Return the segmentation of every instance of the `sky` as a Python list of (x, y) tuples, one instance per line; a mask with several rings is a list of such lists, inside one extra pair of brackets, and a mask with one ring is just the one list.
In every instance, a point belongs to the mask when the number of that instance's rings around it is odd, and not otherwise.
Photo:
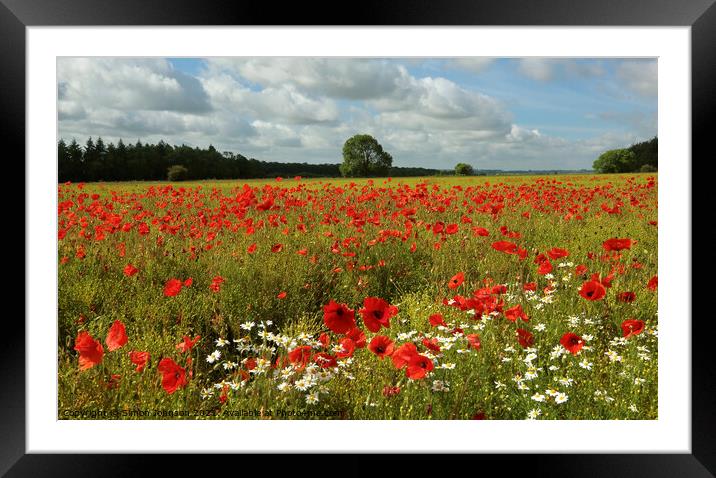
[(589, 169), (601, 152), (653, 138), (657, 133), (657, 59), (626, 58), (395, 58), (250, 57), (246, 58), (61, 58), (57, 60), (59, 137), (67, 141), (101, 137), (106, 142), (166, 142), (174, 145), (209, 146), (265, 161), (321, 163), (341, 163), (343, 143), (354, 134), (371, 134), (393, 156), (393, 165), (450, 169), (462, 161), (478, 169), (526, 170), (555, 169)]

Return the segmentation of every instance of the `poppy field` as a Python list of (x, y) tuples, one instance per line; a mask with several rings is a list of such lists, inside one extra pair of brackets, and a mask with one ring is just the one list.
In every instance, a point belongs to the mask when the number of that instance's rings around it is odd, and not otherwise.
[(502, 420), (545, 419), (658, 419), (657, 182), (656, 174), (588, 175), (342, 179), (277, 178), (272, 180), (133, 183), (65, 183), (58, 185), (58, 418), (98, 418), (90, 411), (105, 411), (108, 419), (479, 419)]

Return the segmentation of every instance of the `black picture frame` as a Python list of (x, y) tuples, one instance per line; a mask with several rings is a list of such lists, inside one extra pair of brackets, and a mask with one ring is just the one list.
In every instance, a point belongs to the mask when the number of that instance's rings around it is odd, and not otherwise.
[[(713, 0), (672, 1), (668, 0), (595, 1), (583, 0), (502, 0), (498, 1), (452, 0), (437, 3), (425, 0), (364, 1), (352, 8), (347, 5), (319, 1), (309, 4), (297, 2), (276, 6), (258, 2), (215, 0), (162, 2), (146, 0), (0, 0), (0, 67), (2, 71), (0, 91), (0, 117), (2, 137), (17, 158), (25, 158), (25, 29), (30, 26), (189, 25), (392, 25), (396, 26), (425, 25), (459, 26), (464, 25), (625, 26), (691, 26), (692, 108), (692, 167), (697, 156), (702, 165), (713, 158), (713, 151), (707, 149), (712, 134), (707, 121), (716, 111), (716, 6)], [(711, 314), (700, 315), (686, 310), (684, 320), (692, 320), (692, 454), (648, 454), (638, 455), (608, 454), (484, 455), (470, 458), (475, 473), (486, 472), (492, 466), (523, 474), (558, 476), (703, 477), (716, 475), (716, 382), (711, 351), (714, 326)], [(20, 320), (9, 321), (7, 316), (3, 325), (4, 338), (0, 352), (2, 368), (0, 435), (0, 473), (8, 476), (85, 475), (128, 475), (139, 470), (148, 470), (149, 461), (161, 461), (164, 474), (188, 471), (188, 462), (202, 461), (186, 458), (168, 460), (162, 457), (118, 455), (41, 455), (25, 453), (25, 331)], [(697, 206), (709, 199), (707, 187), (699, 188), (692, 182), (692, 205)], [(700, 244), (692, 231), (692, 251), (714, 258), (713, 246)], [(366, 463), (354, 456), (343, 460), (346, 471), (365, 469)], [(272, 460), (271, 475), (297, 459)], [(425, 460), (415, 457), (404, 462), (420, 463), (421, 471), (427, 471)], [(440, 459), (443, 471), (452, 472), (450, 463)], [(225, 458), (211, 463), (230, 463)]]

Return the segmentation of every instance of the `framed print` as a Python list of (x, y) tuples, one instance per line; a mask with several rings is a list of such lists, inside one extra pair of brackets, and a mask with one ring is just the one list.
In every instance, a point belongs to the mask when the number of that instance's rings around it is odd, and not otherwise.
[(692, 208), (709, 200), (693, 201), (692, 157), (705, 154), (706, 120), (713, 111), (715, 7), (708, 1), (680, 5), (648, 0), (609, 10), (595, 4), (554, 2), (523, 10), (516, 1), (487, 6), (461, 3), (366, 6), (349, 18), (299, 16), (295, 7), (270, 11), (250, 5), (176, 3), (171, 10), (155, 4), (67, 2), (2, 1), (5, 132), (26, 164), (26, 333), (8, 331), (3, 417), (6, 430), (0, 469), (12, 476), (61, 469), (80, 474), (98, 467), (124, 473), (147, 457), (100, 455), (123, 453), (472, 453), (499, 465), (511, 453), (522, 470), (536, 466), (563, 475), (711, 476), (716, 468), (709, 321), (692, 311), (691, 253), (711, 250), (692, 246)]

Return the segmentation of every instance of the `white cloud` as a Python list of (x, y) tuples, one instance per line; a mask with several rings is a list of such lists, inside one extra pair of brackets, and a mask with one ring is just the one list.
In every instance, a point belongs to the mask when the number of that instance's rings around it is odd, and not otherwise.
[(567, 61), (563, 60), (564, 70), (567, 75), (573, 77), (587, 78), (594, 77), (600, 77), (605, 75), (606, 71), (601, 63), (589, 62)]
[(611, 111), (601, 112), (595, 115), (596, 118), (613, 123), (623, 128), (628, 128), (643, 137), (652, 137), (657, 135), (658, 128), (657, 111), (630, 110), (632, 111)]
[(526, 76), (534, 80), (541, 81), (547, 81), (552, 80), (555, 74), (554, 68), (555, 64), (554, 60), (541, 58), (526, 58), (520, 60), (518, 68), (519, 71)]
[(616, 75), (623, 83), (626, 88), (639, 95), (645, 97), (655, 97), (658, 92), (658, 72), (656, 60), (646, 61), (641, 61), (635, 60), (633, 61), (625, 61), (620, 64), (616, 71)]
[(511, 128), (510, 133), (506, 135), (506, 140), (509, 142), (520, 142), (527, 141), (539, 138), (542, 136), (537, 129), (528, 129), (520, 127), (514, 123)]
[(502, 104), (492, 97), (473, 91), (466, 90), (455, 83), (444, 78), (425, 78), (417, 79), (410, 77), (395, 96), (368, 102), (380, 112), (376, 118), (377, 122), (384, 125), (413, 130), (469, 130), (479, 135), (487, 137), (502, 133), (509, 128), (511, 116)]
[(560, 79), (574, 79), (576, 78), (585, 79), (605, 76), (606, 71), (600, 62), (568, 59), (531, 57), (518, 60), (518, 72), (533, 80), (544, 82)]
[[(608, 125), (595, 129), (604, 132), (590, 139), (567, 139), (544, 133), (549, 127), (541, 122), (526, 128), (509, 109), (519, 103), (508, 103), (473, 86), (457, 82), (469, 72), (478, 73), (501, 66), (492, 58), (464, 58), (427, 62), (371, 59), (283, 58), (209, 59), (196, 77), (175, 70), (168, 61), (160, 59), (114, 59), (92, 58), (58, 60), (58, 100), (60, 136), (82, 140), (100, 135), (107, 141), (159, 141), (205, 147), (212, 143), (220, 151), (228, 150), (261, 160), (320, 163), (340, 161), (343, 142), (356, 133), (372, 134), (393, 156), (395, 165), (452, 169), (457, 162), (467, 162), (479, 169), (577, 169), (591, 166), (593, 160), (606, 149), (622, 147), (652, 136), (649, 132), (656, 129), (656, 116), (635, 103), (633, 114), (591, 111), (592, 118)], [(517, 71), (541, 83), (566, 78), (576, 79), (597, 78), (610, 74), (611, 84), (640, 95), (656, 94), (656, 62), (623, 61), (617, 65), (617, 71), (604, 69), (602, 62), (540, 58), (517, 59)], [(554, 107), (551, 100), (529, 102), (530, 112)], [(540, 87), (536, 82), (520, 94), (528, 101)], [(509, 61), (507, 71), (514, 75), (514, 61)], [(509, 84), (500, 89), (515, 95)], [(423, 77), (411, 72), (422, 68)], [(570, 100), (579, 97), (573, 91)]]
[(211, 99), (214, 109), (227, 111), (265, 120), (281, 120), (289, 123), (304, 124), (327, 122), (337, 121), (339, 112), (334, 101), (327, 99), (320, 99), (312, 98), (299, 91), (293, 85), (271, 86), (259, 91), (252, 90), (240, 83), (228, 74), (220, 74), (202, 78), (202, 82)]
[(467, 57), (463, 58), (458, 58), (450, 62), (454, 67), (468, 71), (474, 73), (481, 73), (489, 68), (493, 63), (496, 59), (489, 57)]
[(192, 113), (202, 113), (211, 110), (207, 95), (196, 78), (175, 70), (168, 61), (161, 59), (89, 58), (59, 58), (57, 64), (58, 82), (58, 94), (61, 104), (67, 109), (63, 112), (71, 114), (73, 104), (91, 105), (92, 109), (107, 108), (129, 111), (143, 110), (160, 111), (178, 111)]
[(359, 99), (379, 98), (397, 89), (397, 83), (406, 73), (405, 69), (387, 60), (307, 58), (289, 57), (287, 58), (216, 58), (208, 60), (209, 72), (231, 72), (251, 82), (265, 87), (270, 86), (276, 87), (290, 84), (306, 92), (334, 98)]

